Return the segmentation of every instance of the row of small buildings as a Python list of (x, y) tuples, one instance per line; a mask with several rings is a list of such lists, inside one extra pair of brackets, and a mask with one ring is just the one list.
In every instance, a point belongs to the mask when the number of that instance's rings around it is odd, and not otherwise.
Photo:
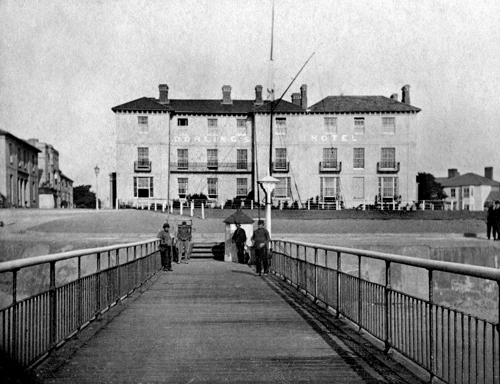
[(59, 152), (51, 145), (35, 139), (23, 140), (8, 132), (0, 129), (0, 206), (6, 208), (14, 207), (23, 208), (73, 208), (73, 181), (62, 172), (59, 167)]

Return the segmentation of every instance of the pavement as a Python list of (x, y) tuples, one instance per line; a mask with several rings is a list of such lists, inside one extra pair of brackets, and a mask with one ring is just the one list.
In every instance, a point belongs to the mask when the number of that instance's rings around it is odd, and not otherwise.
[(337, 320), (327, 311), (319, 309), (303, 295), (274, 276), (257, 277), (247, 265), (219, 262), (212, 260), (192, 260), (189, 265), (174, 263), (174, 272), (159, 272), (145, 288), (111, 310), (76, 338), (67, 343), (37, 369), (38, 380), (46, 384), (101, 383), (349, 383), (416, 383), (421, 382), (411, 371), (363, 339), (343, 321)]

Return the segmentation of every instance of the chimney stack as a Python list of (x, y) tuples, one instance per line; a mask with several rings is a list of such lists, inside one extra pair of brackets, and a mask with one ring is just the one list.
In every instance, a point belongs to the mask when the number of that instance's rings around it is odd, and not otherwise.
[(493, 180), (493, 167), (485, 167), (485, 171), (484, 172), (485, 178), (492, 180)]
[(457, 169), (448, 169), (448, 178), (450, 179), (460, 175), (460, 174)]
[(304, 84), (300, 87), (301, 101), (301, 106), (304, 110), (307, 109), (307, 86), (308, 85)]
[(402, 102), (406, 104), (410, 105), (410, 86), (408, 85), (404, 85), (402, 89)]
[(299, 93), (294, 93), (290, 96), (292, 97), (292, 102), (293, 104), (298, 106), (301, 107), (301, 94)]
[(167, 84), (160, 84), (159, 87), (159, 102), (162, 104), (167, 104), (169, 103), (168, 94), (168, 89), (169, 89)]
[(262, 93), (263, 88), (261, 85), (257, 85), (255, 88), (255, 105), (261, 105), (263, 104)]
[(229, 85), (224, 85), (222, 88), (223, 95), (222, 104), (232, 104), (231, 95), (231, 86)]
[(399, 94), (395, 93), (391, 95), (390, 98), (396, 101), (398, 101), (398, 95)]

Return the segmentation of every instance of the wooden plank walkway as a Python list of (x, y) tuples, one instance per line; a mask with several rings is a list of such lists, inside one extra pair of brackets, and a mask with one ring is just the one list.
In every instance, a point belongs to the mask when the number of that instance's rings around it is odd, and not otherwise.
[(174, 264), (174, 272), (160, 272), (130, 298), (114, 307), (55, 353), (36, 370), (43, 383), (251, 383), (410, 383), (421, 382), (402, 366), (367, 343), (357, 341), (354, 333), (319, 318), (311, 302), (274, 276), (256, 277), (248, 266), (211, 260), (192, 260), (189, 265)]

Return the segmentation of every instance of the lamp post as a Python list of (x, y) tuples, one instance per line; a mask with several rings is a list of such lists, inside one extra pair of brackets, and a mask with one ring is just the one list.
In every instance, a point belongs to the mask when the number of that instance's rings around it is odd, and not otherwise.
[(266, 227), (271, 237), (271, 194), (274, 189), (279, 182), (279, 180), (268, 175), (262, 179), (257, 182), (262, 188), (266, 194)]
[(94, 169), (96, 177), (96, 211), (100, 210), (99, 209), (98, 191), (98, 175), (100, 170), (97, 164)]

